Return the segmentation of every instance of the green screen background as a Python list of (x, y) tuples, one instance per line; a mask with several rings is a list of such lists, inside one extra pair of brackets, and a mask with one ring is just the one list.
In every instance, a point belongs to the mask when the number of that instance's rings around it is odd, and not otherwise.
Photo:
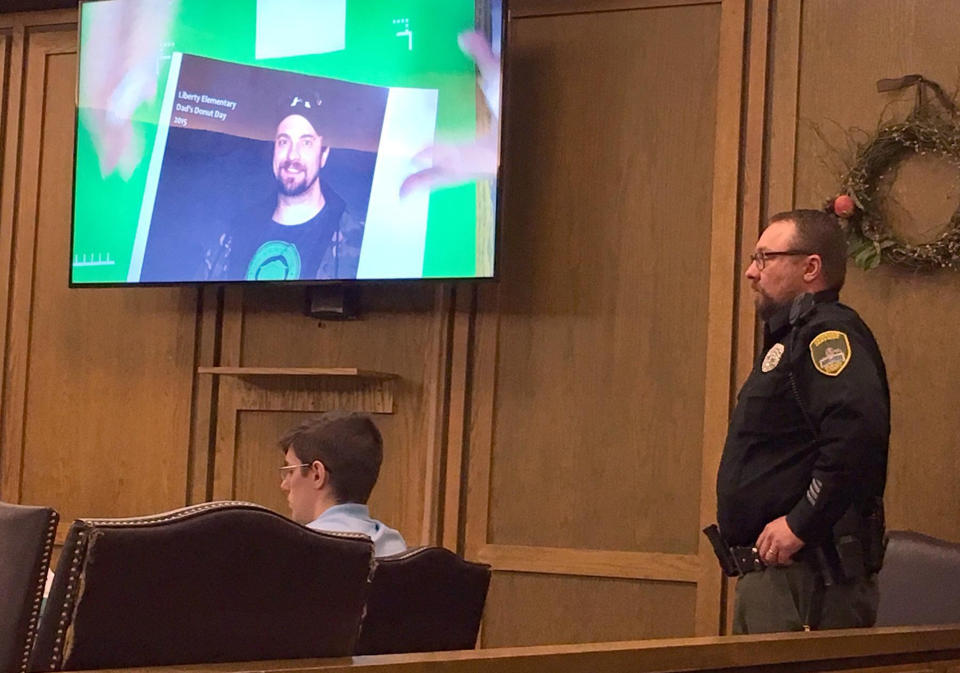
[[(476, 71), (473, 62), (459, 50), (456, 35), (475, 26), (475, 4), (473, 0), (347, 0), (346, 49), (334, 53), (259, 60), (255, 58), (256, 0), (180, 0), (162, 55), (179, 51), (242, 64), (286, 70), (380, 86), (438, 89), (437, 142), (476, 134)], [(78, 115), (73, 248), (74, 260), (103, 258), (108, 255), (116, 263), (112, 266), (72, 267), (72, 280), (76, 283), (125, 283), (127, 276), (170, 60), (163, 58), (155, 98), (141, 105), (134, 114), (134, 133), (145, 149), (131, 176), (125, 180), (116, 171), (103, 177), (90, 132), (82, 114)], [(423, 277), (471, 277), (476, 275), (476, 182), (431, 192), (423, 267)], [(89, 25), (100, 5), (110, 2), (134, 2), (138, 0), (102, 0), (81, 5), (81, 61)], [(402, 17), (409, 19), (416, 38), (413, 52), (391, 31), (393, 18)]]

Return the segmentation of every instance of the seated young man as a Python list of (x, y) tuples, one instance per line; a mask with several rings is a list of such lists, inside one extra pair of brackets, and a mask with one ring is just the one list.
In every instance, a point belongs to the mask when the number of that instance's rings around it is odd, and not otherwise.
[(366, 414), (329, 412), (303, 423), (287, 432), (278, 442), (284, 454), (286, 464), (280, 468), (282, 490), (286, 492), (293, 519), (315, 530), (362, 533), (370, 537), (374, 543), (376, 556), (384, 556), (406, 551), (406, 543), (398, 531), (371, 517), (366, 503), (377, 480), (383, 456), (382, 437), (372, 420)]

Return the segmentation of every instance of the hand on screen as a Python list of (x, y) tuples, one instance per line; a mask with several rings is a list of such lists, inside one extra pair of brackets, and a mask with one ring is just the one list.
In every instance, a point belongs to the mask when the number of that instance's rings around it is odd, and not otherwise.
[(465, 143), (438, 143), (421, 150), (413, 159), (414, 163), (427, 164), (427, 167), (408, 176), (401, 185), (400, 195), (404, 196), (420, 190), (428, 191), (440, 187), (457, 185), (480, 179), (496, 177), (498, 162), (498, 121), (500, 110), (500, 61), (485, 36), (475, 31), (467, 31), (459, 35), (458, 42), (462, 51), (475, 61), (480, 74), (480, 85), (491, 116), (490, 128), (473, 142)]
[(105, 176), (116, 171), (124, 179), (128, 179), (142, 160), (144, 153), (144, 140), (135, 130), (133, 123), (134, 113), (140, 105), (156, 98), (158, 82), (158, 64), (163, 44), (167, 40), (170, 21), (176, 10), (177, 0), (142, 0), (136, 11), (136, 19), (130, 19), (130, 6), (122, 3), (112, 6), (108, 3), (94, 4), (83, 31), (84, 57), (81, 66), (79, 100), (80, 113), (89, 131), (98, 157), (101, 173)]

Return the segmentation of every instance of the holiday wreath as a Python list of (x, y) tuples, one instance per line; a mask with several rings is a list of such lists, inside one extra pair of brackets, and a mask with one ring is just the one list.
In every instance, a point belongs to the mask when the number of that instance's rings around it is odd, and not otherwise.
[[(957, 122), (957, 108), (939, 85), (917, 74), (897, 79), (881, 80), (877, 83), (878, 91), (891, 91), (913, 85), (917, 85), (917, 102), (912, 113), (903, 121), (882, 125), (873, 138), (858, 147), (853, 165), (842, 180), (839, 195), (827, 201), (826, 209), (845, 221), (849, 252), (855, 263), (866, 270), (885, 262), (916, 270), (960, 269), (960, 209), (954, 212), (941, 234), (933, 241), (915, 244), (905, 241), (882, 218), (879, 190), (882, 176), (906, 159), (918, 155), (933, 155), (960, 168), (960, 126)], [(936, 102), (925, 100), (924, 89), (930, 88), (936, 95)]]

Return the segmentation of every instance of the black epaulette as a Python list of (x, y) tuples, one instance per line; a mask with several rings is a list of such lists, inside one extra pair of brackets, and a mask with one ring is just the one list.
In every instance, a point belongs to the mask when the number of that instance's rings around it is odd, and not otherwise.
[(795, 326), (803, 321), (814, 312), (816, 305), (813, 294), (808, 292), (799, 295), (795, 297), (792, 303), (789, 315), (789, 322), (791, 326)]

